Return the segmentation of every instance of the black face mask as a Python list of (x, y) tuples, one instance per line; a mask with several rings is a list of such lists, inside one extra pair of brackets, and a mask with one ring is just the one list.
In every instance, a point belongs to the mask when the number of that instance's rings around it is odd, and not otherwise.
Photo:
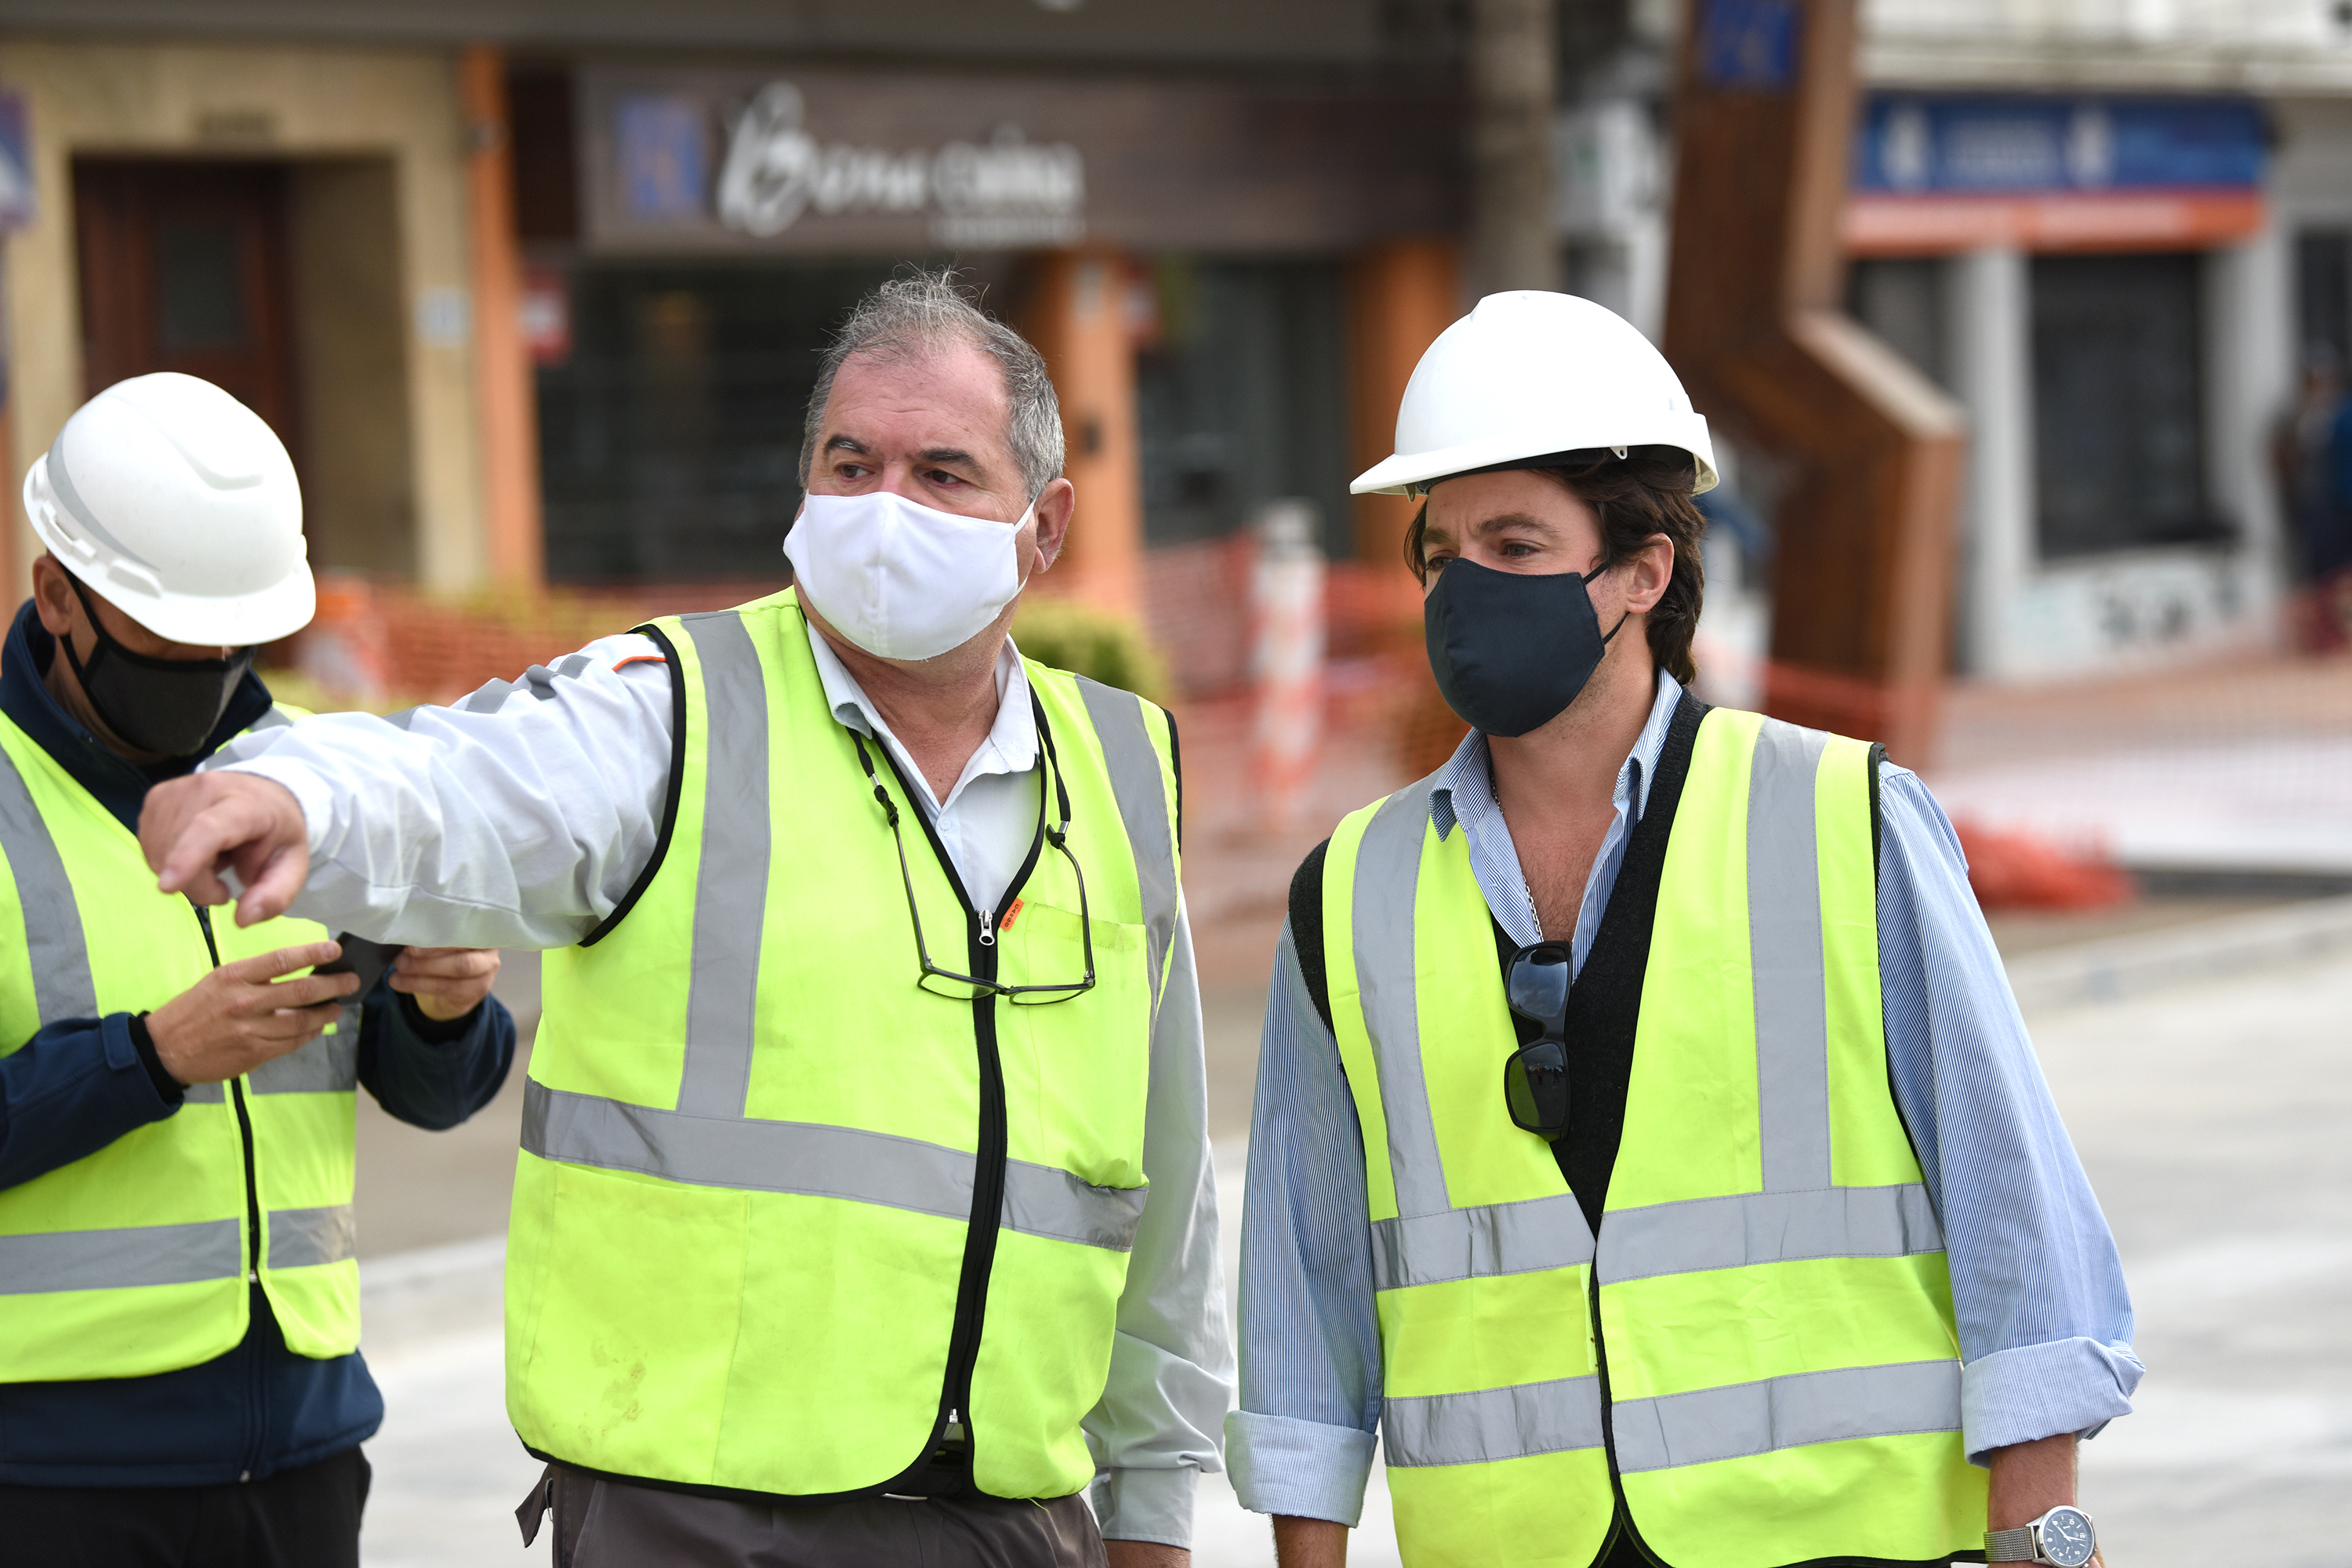
[(1423, 605), (1427, 655), (1441, 693), (1454, 712), (1486, 734), (1508, 738), (1535, 731), (1566, 710), (1585, 688), (1624, 618), (1604, 637), (1584, 584), (1603, 573), (1533, 575), (1496, 571), (1458, 558), (1444, 566)]
[(181, 660), (154, 658), (131, 651), (107, 634), (88, 592), (77, 579), (73, 584), (97, 642), (86, 665), (76, 653), (69, 635), (58, 639), (94, 712), (119, 739), (134, 749), (165, 757), (193, 755), (209, 739), (253, 661), (253, 648), (241, 649), (228, 658)]

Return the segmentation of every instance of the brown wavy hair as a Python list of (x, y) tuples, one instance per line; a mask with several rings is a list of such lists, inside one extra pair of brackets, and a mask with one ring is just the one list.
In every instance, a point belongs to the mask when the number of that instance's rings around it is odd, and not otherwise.
[[(1704, 574), (1699, 547), (1707, 525), (1694, 499), (1695, 469), (1691, 456), (1675, 447), (1634, 447), (1626, 457), (1580, 468), (1540, 468), (1530, 469), (1555, 480), (1593, 511), (1602, 531), (1604, 570), (1623, 563), (1654, 536), (1664, 535), (1673, 545), (1674, 563), (1668, 586), (1646, 617), (1647, 640), (1655, 663), (1687, 687), (1696, 677), (1690, 647), (1703, 604)], [(1403, 558), (1418, 581), (1427, 584), (1425, 500), (1404, 536)]]

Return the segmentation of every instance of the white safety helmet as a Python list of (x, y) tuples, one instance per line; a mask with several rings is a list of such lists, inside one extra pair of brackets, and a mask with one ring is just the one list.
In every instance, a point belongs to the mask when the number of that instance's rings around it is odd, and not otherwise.
[(1665, 445), (1689, 453), (1696, 464), (1696, 494), (1718, 483), (1708, 431), (1665, 359), (1637, 329), (1600, 304), (1564, 293), (1520, 290), (1491, 294), (1442, 333), (1420, 360), (1404, 392), (1397, 418), (1395, 453), (1354, 479), (1351, 493), (1417, 493), (1437, 479), (1561, 453), (1623, 454), (1632, 447)]
[(77, 411), (25, 478), (23, 500), (33, 528), (61, 565), (144, 627), (173, 642), (202, 646), (248, 646), (278, 640), (306, 626), (314, 614), (316, 591), (307, 562), (299, 483), (287, 449), (261, 418), (226, 392), (196, 377), (168, 372), (132, 377), (104, 390)]

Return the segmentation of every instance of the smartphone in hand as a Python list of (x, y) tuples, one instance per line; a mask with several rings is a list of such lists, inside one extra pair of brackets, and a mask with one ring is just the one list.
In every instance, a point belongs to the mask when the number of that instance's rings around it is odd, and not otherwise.
[(315, 969), (315, 974), (356, 973), (361, 984), (349, 999), (355, 1003), (368, 994), (404, 949), (404, 945), (380, 943), (345, 932), (335, 938), (343, 949), (340, 957)]

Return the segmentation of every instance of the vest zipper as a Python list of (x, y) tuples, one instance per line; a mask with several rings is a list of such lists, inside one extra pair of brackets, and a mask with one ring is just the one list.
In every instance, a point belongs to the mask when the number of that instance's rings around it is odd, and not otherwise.
[[(969, 1489), (979, 1433), (971, 1410), (971, 1385), (982, 1332), (985, 1306), (1001, 1222), (1009, 1138), (1005, 1089), (996, 1029), (997, 998), (985, 994), (971, 1002), (980, 1096), (973, 1201), (968, 1226), (940, 1403), (925, 1452), (901, 1477), (877, 1489), (887, 1495), (947, 1495)], [(1038, 823), (1028, 855), (993, 910), (979, 912), (929, 819), (919, 809), (905, 812), (916, 818), (966, 917), (969, 973), (992, 982), (999, 975), (995, 922), (1024, 889), (1044, 847), (1045, 797), (1041, 792)], [(886, 746), (879, 748), (910, 804), (914, 789)], [(960, 1426), (963, 1447), (960, 1458), (943, 1456), (940, 1445)], [(960, 1476), (942, 1475), (943, 1468), (960, 1469)]]
[(1615, 1520), (1596, 1562), (1604, 1562), (1613, 1552), (1621, 1531), (1645, 1562), (1664, 1567), (1663, 1560), (1649, 1549), (1634, 1525), (1622, 1483), (1614, 1444), (1612, 1407), (1600, 1309), (1596, 1244), (1596, 1266), (1588, 1268), (1588, 1303), (1594, 1348), (1605, 1460), (1614, 1501)]
[[(249, 1300), (249, 1334), (257, 1314), (266, 1309), (257, 1275), (261, 1259), (262, 1215), (258, 1201), (254, 1132), (241, 1076), (228, 1080), (227, 1087), (240, 1136), (248, 1232), (247, 1279)], [(238, 1481), (249, 1482), (257, 1468), (264, 1437), (265, 1402), (263, 1384), (265, 1372), (260, 1355), (247, 1353), (247, 1410), (249, 1438)], [(221, 962), (206, 907), (191, 902), (203, 934), (213, 968), (218, 970)]]

